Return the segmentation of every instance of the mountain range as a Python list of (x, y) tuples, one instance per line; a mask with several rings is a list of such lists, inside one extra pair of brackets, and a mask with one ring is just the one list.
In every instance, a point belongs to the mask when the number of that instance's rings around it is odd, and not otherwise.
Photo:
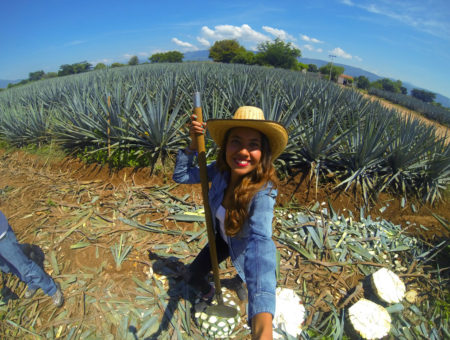
[[(372, 82), (384, 78), (386, 78), (359, 68), (339, 63), (334, 63), (334, 65), (344, 67), (344, 72), (345, 74), (353, 77), (364, 76), (368, 78)], [(201, 51), (185, 52), (184, 55), (184, 61), (205, 61), (212, 60), (208, 57), (209, 55), (209, 50), (199, 50)], [(329, 63), (329, 61), (322, 60), (318, 59), (302, 58), (298, 58), (299, 61), (304, 64), (315, 64), (319, 68)], [(435, 101), (441, 104), (446, 107), (450, 107), (450, 98), (440, 94), (436, 93)], [(9, 83), (16, 83), (22, 80), (8, 80), (0, 79), (0, 88), (6, 88)], [(402, 81), (403, 86), (408, 89), (408, 93), (410, 93), (412, 89), (418, 89), (427, 90), (409, 83)], [(395, 81), (396, 79), (392, 79)]]

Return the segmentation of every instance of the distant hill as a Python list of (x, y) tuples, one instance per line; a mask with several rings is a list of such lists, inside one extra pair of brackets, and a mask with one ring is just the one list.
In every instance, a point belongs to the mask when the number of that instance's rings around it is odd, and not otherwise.
[(15, 83), (13, 84), (20, 82), (21, 80), (22, 79), (16, 80), (8, 80), (0, 79), (0, 88), (5, 88), (7, 87), (9, 83)]
[(211, 60), (213, 59), (209, 59), (209, 50), (199, 50), (201, 51), (185, 52), (184, 55), (184, 61), (206, 61)]

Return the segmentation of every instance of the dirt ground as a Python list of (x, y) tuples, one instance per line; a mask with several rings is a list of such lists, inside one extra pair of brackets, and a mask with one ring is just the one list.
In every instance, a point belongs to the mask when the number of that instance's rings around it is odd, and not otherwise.
[[(87, 165), (76, 159), (68, 158), (61, 161), (48, 161), (20, 151), (9, 154), (3, 153), (0, 159), (0, 165), (2, 182), (1, 188), (9, 187), (16, 188), (34, 183), (40, 184), (36, 189), (22, 193), (20, 201), (1, 200), (0, 208), (10, 220), (17, 220), (14, 227), (19, 230), (27, 225), (23, 217), (32, 212), (35, 201), (40, 199), (48, 191), (48, 187), (40, 182), (40, 176), (48, 177), (61, 178), (65, 181), (77, 181), (81, 183), (95, 183), (100, 187), (109, 187), (119, 190), (132, 185), (148, 187), (156, 185), (174, 184), (169, 173), (150, 176), (150, 169), (134, 169), (110, 170), (107, 166)], [(374, 217), (381, 217), (394, 223), (404, 225), (408, 221), (410, 226), (408, 232), (429, 240), (449, 235), (446, 230), (437, 221), (433, 214), (439, 215), (448, 221), (450, 220), (450, 207), (449, 202), (441, 202), (432, 206), (422, 204), (416, 201), (408, 202), (402, 209), (400, 198), (387, 194), (381, 194), (378, 203), (364, 214)], [(348, 216), (348, 212), (352, 211), (353, 215), (359, 218), (360, 210), (359, 200), (354, 198), (350, 193), (335, 194), (332, 185), (319, 187), (317, 193), (314, 187), (308, 188), (306, 181), (294, 192), (299, 180), (300, 175), (295, 178), (281, 181), (278, 189), (279, 193), (277, 203), (281, 208), (291, 205), (298, 206), (311, 207), (316, 203), (329, 202), (335, 211)], [(201, 185), (179, 185), (172, 192), (182, 198), (186, 194), (191, 195), (196, 203), (201, 204)], [(28, 170), (28, 174), (17, 175), (17, 170), (26, 171), (29, 164), (33, 168)], [(55, 186), (55, 181), (49, 181), (47, 186)], [(428, 231), (413, 227), (423, 225)], [(15, 171), (7, 171), (12, 166)], [(41, 174), (43, 168), (47, 173)]]
[[(151, 260), (147, 251), (156, 245), (170, 243), (176, 245), (180, 238), (176, 236), (141, 232), (119, 221), (120, 216), (135, 216), (138, 221), (160, 221), (167, 230), (178, 228), (188, 231), (195, 231), (192, 223), (174, 222), (166, 219), (168, 213), (166, 208), (160, 208), (161, 204), (157, 194), (151, 194), (155, 188), (171, 187), (169, 194), (176, 198), (189, 196), (188, 203), (201, 205), (201, 185), (176, 185), (171, 179), (171, 173), (150, 176), (150, 169), (127, 169), (112, 171), (106, 167), (85, 164), (76, 159), (52, 160), (18, 151), (1, 150), (0, 155), (0, 209), (6, 216), (21, 242), (41, 244), (50, 265), (45, 268), (56, 279), (69, 281), (72, 274), (78, 282), (63, 287), (66, 299), (66, 318), (73, 322), (96, 323), (100, 329), (103, 323), (102, 308), (94, 303), (90, 306), (79, 303), (90, 296), (98, 301), (107, 297), (125, 297), (130, 300), (136, 300), (136, 279), (143, 281), (150, 275)], [(432, 214), (436, 214), (450, 221), (450, 211), (448, 202), (443, 202), (435, 206), (424, 206), (417, 202), (408, 202), (402, 209), (400, 199), (388, 195), (381, 195), (378, 204), (364, 215), (378, 216), (405, 227), (405, 232), (413, 234), (433, 243), (450, 236), (447, 230), (443, 228)], [(283, 181), (279, 187), (278, 207), (296, 206), (311, 207), (318, 202), (330, 203), (335, 211), (347, 216), (350, 210), (358, 220), (360, 211), (357, 201), (348, 193), (335, 195), (332, 186), (309, 190), (304, 182), (294, 194), (298, 178), (288, 181)], [(129, 234), (128, 242), (134, 244), (134, 250), (120, 268), (115, 267), (110, 247), (119, 240), (121, 233)], [(51, 317), (54, 312), (50, 300), (41, 294), (37, 299), (42, 309), (39, 320), (49, 320), (52, 327), (61, 328), (67, 323)], [(184, 254), (186, 263), (190, 261), (197, 252), (186, 250)], [(91, 246), (83, 247), (81, 242), (91, 242)], [(229, 269), (221, 271), (221, 275), (228, 273)], [(51, 262), (53, 258), (57, 259), (57, 265)], [(113, 211), (119, 211), (117, 217)], [(176, 248), (166, 250), (171, 252)]]

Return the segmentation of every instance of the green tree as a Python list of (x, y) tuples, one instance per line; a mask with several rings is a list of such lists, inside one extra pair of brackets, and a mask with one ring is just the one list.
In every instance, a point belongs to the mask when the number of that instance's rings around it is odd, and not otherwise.
[(43, 77), (43, 79), (48, 79), (57, 77), (59, 75), (55, 72), (50, 72), (46, 73)]
[(77, 63), (73, 64), (72, 64), (74, 72), (75, 74), (86, 72), (91, 70), (92, 66), (91, 64), (86, 61), (85, 61)]
[(298, 62), (296, 68), (294, 68), (300, 71), (302, 70), (306, 70), (308, 69), (308, 65), (304, 64), (305, 63)]
[(258, 45), (258, 52), (256, 56), (257, 63), (261, 65), (272, 66), (280, 68), (289, 69), (296, 69), (298, 65), (297, 57), (301, 57), (301, 52), (298, 48), (293, 47), (291, 43), (287, 43), (278, 38), (276, 38), (273, 42), (267, 41), (262, 43)]
[(42, 79), (46, 73), (42, 70), (38, 71), (32, 72), (29, 73), (29, 79), (30, 81), (34, 81)]
[(308, 70), (307, 68), (308, 72), (318, 73), (317, 72), (319, 71), (317, 65), (313, 64), (308, 64)]
[(105, 69), (106, 67), (107, 66), (103, 63), (97, 63), (95, 67), (94, 66), (94, 70), (96, 70)]
[(256, 63), (256, 60), (255, 55), (252, 51), (248, 51), (244, 49), (244, 51), (240, 51), (231, 59), (231, 63), (243, 64), (252, 65)]
[(73, 67), (73, 65), (66, 64), (62, 64), (64, 65), (61, 65), (59, 70), (58, 72), (58, 76), (63, 76), (70, 75), (75, 73)]
[(233, 58), (240, 56), (236, 60), (245, 60), (248, 56), (244, 53), (246, 52), (245, 48), (238, 43), (236, 39), (230, 39), (226, 40), (216, 41), (213, 45), (209, 50), (209, 58), (213, 59), (213, 61), (218, 62), (228, 63), (232, 62)]
[(82, 61), (84, 62), (80, 62), (69, 65), (70, 64), (65, 64), (60, 66), (60, 70), (58, 72), (58, 76), (62, 76), (80, 73), (86, 72), (92, 69), (92, 65), (86, 61)]
[(425, 90), (417, 89), (416, 88), (411, 91), (411, 96), (418, 99), (428, 103), (432, 103), (436, 97), (436, 94)]
[(120, 63), (116, 62), (111, 64), (111, 68), (115, 68), (125, 66), (125, 64)]
[(330, 63), (327, 64), (319, 68), (319, 72), (325, 76), (327, 78), (329, 78), (330, 74), (330, 68), (331, 70), (331, 80), (336, 81), (340, 75), (344, 73), (344, 67), (333, 65)]
[(356, 76), (355, 80), (357, 88), (364, 89), (364, 90), (368, 90), (370, 86), (370, 82), (368, 78), (365, 76), (362, 75), (357, 77)]
[(153, 63), (161, 63), (165, 62), (170, 63), (182, 62), (183, 58), (184, 58), (184, 54), (178, 51), (167, 51), (169, 52), (159, 53), (154, 54), (148, 59)]
[(133, 56), (129, 59), (128, 64), (129, 65), (134, 66), (139, 64), (139, 60), (137, 56)]
[(388, 78), (383, 78), (371, 83), (371, 87), (374, 87), (388, 92), (397, 93), (402, 93), (401, 86), (402, 88), (402, 83), (400, 80), (394, 81)]

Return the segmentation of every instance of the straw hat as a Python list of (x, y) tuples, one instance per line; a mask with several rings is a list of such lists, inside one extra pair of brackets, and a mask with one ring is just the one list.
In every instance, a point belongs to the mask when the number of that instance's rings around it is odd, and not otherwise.
[(261, 132), (268, 138), (272, 155), (272, 161), (276, 159), (283, 151), (287, 144), (288, 136), (286, 129), (280, 124), (274, 121), (265, 120), (263, 111), (259, 108), (251, 106), (243, 106), (237, 109), (232, 119), (212, 119), (207, 121), (209, 133), (218, 146), (222, 146), (227, 131), (232, 128), (239, 127), (246, 127), (255, 129)]

